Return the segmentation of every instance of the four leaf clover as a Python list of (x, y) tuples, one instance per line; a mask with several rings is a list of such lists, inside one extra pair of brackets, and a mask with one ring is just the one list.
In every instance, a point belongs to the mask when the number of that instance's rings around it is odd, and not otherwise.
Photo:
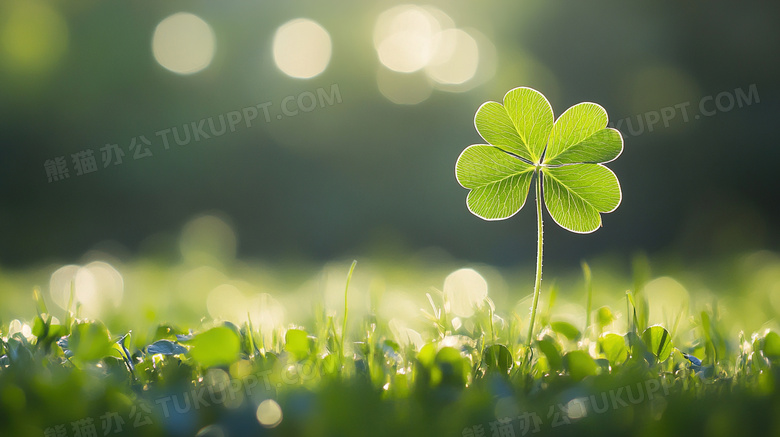
[(615, 160), (623, 150), (623, 141), (619, 131), (606, 127), (609, 118), (604, 108), (597, 104), (588, 102), (574, 105), (554, 120), (553, 110), (545, 97), (534, 89), (523, 87), (508, 91), (502, 103), (488, 101), (478, 109), (475, 118), (476, 129), (487, 144), (471, 145), (462, 152), (456, 163), (456, 177), (461, 186), (470, 190), (467, 199), (467, 206), (472, 213), (486, 220), (501, 220), (513, 216), (524, 206), (533, 177), (540, 178), (538, 187), (548, 211), (553, 220), (567, 230), (579, 233), (591, 233), (601, 226), (601, 213), (613, 212), (621, 202), (621, 189), (616, 175), (602, 164)]

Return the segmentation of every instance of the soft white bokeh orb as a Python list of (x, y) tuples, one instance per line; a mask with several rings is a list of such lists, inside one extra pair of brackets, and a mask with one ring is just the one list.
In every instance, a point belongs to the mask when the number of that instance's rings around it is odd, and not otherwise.
[(175, 73), (182, 74), (190, 74), (198, 72), (209, 66), (213, 59), (216, 45), (214, 32), (206, 22), (194, 14), (184, 12), (180, 12), (167, 17), (158, 24), (153, 35), (152, 47), (154, 56), (158, 63), (165, 68)]
[(76, 265), (66, 265), (58, 269), (51, 275), (49, 285), (49, 292), (53, 302), (62, 309), (67, 310), (73, 310), (68, 308), (68, 304), (70, 300), (71, 290), (71, 286), (75, 287), (75, 276), (81, 266)]
[(474, 309), (482, 306), (483, 302), (488, 295), (488, 285), (485, 279), (475, 270), (468, 268), (463, 268), (455, 271), (448, 275), (444, 283), (444, 294), (449, 303), (452, 313), (460, 317), (471, 317), (474, 313)]
[(34, 337), (32, 333), (32, 328), (28, 324), (24, 323), (17, 319), (13, 319), (9, 325), (8, 334), (8, 339), (16, 334), (20, 334), (30, 341)]
[[(380, 92), (389, 100), (397, 104), (416, 104), (426, 100), (435, 88), (450, 92), (464, 92), (488, 80), (495, 74), (497, 57), (495, 47), (490, 40), (477, 31), (456, 28), (452, 19), (445, 12), (430, 6), (401, 5), (389, 9), (380, 14), (374, 28), (374, 44), (379, 60), (386, 69), (380, 69), (377, 75), (377, 82)], [(405, 77), (410, 73), (424, 71), (424, 76)]]
[(436, 34), (433, 39), (435, 51), (429, 63), (426, 67), (426, 72), (431, 79), (441, 84), (462, 84), (470, 80), (475, 76), (479, 63), (479, 48), (476, 40), (464, 30), (458, 29), (447, 29)]
[(689, 291), (679, 282), (673, 278), (664, 276), (652, 280), (645, 285), (644, 292), (648, 298), (648, 324), (658, 324), (669, 327), (670, 333), (679, 317), (678, 331), (683, 331), (688, 327), (689, 321), (686, 316), (690, 298)]
[(239, 323), (245, 316), (246, 310), (245, 299), (243, 293), (238, 288), (231, 284), (221, 284), (215, 288), (208, 294), (206, 302), (209, 314), (212, 318), (217, 319), (228, 320), (235, 323)]
[(256, 418), (261, 425), (266, 428), (273, 428), (277, 426), (281, 423), (283, 417), (281, 408), (277, 402), (271, 399), (263, 400), (258, 407), (256, 413)]
[(107, 308), (118, 308), (122, 301), (124, 289), (124, 283), (121, 274), (109, 264), (104, 262), (92, 262), (79, 269), (75, 277), (75, 292), (76, 299), (82, 306), (82, 315), (92, 318), (99, 318)]
[(56, 305), (63, 309), (74, 311), (74, 307), (68, 308), (71, 297), (71, 288), (73, 288), (73, 306), (80, 304), (81, 315), (90, 318), (97, 318), (103, 315), (106, 310), (118, 308), (122, 301), (124, 290), (124, 282), (120, 273), (110, 264), (103, 262), (93, 262), (84, 266), (68, 265), (61, 267), (52, 274), (50, 279), (49, 290), (52, 299)]
[(289, 76), (297, 78), (310, 78), (318, 75), (324, 71), (329, 63), (332, 51), (331, 40), (329, 33), (317, 23), (308, 19), (299, 18), (287, 22), (277, 29), (273, 41), (273, 54), (275, 63), (280, 70)]
[(180, 249), (184, 259), (194, 264), (208, 264), (214, 261), (232, 260), (236, 256), (237, 242), (237, 237), (231, 225), (224, 219), (218, 215), (207, 214), (197, 216), (186, 223), (182, 230), (179, 242)]
[(431, 13), (432, 9), (413, 5), (401, 5), (387, 10), (378, 17), (374, 30), (374, 45), (381, 63), (391, 70), (406, 73), (417, 71), (425, 67), (430, 60), (434, 52), (434, 37), (441, 29), (441, 24), (436, 15), (447, 15), (442, 12)]

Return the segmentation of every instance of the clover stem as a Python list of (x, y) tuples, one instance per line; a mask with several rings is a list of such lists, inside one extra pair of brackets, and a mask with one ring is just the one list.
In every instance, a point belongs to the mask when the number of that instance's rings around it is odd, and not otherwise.
[(536, 275), (534, 289), (534, 294), (530, 317), (529, 327), (527, 339), (527, 348), (528, 352), (527, 357), (530, 357), (530, 350), (533, 339), (534, 326), (539, 298), (541, 290), (540, 290), (542, 275), (543, 238), (542, 198), (541, 193), (542, 189), (541, 170), (537, 168), (535, 177), (536, 181), (535, 187), (536, 195), (537, 219), (538, 242), (537, 251), (537, 256)]
[(347, 327), (348, 301), (348, 292), (350, 284), (356, 264), (357, 264), (357, 260), (353, 260), (348, 273), (346, 281), (344, 296), (344, 319), (342, 327), (341, 338), (341, 352), (340, 357), (343, 361), (345, 350), (345, 343)]

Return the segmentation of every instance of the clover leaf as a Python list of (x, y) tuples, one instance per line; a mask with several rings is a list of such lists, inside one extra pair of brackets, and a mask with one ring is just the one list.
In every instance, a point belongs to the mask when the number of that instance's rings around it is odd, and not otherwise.
[(593, 103), (581, 103), (571, 107), (555, 120), (551, 106), (545, 97), (535, 89), (514, 88), (505, 95), (503, 103), (487, 102), (478, 109), (475, 118), (476, 129), (487, 143), (469, 146), (461, 153), (456, 165), (456, 176), (459, 183), (470, 191), (467, 198), (467, 206), (472, 213), (486, 220), (501, 220), (511, 217), (524, 206), (533, 178), (540, 178), (544, 202), (552, 219), (565, 229), (579, 233), (591, 233), (601, 226), (601, 213), (613, 212), (621, 202), (620, 184), (614, 173), (602, 164), (615, 160), (623, 150), (623, 142), (619, 131), (606, 127), (608, 120), (607, 113), (600, 105)]
[(602, 225), (601, 214), (614, 211), (620, 204), (622, 195), (618, 179), (612, 171), (603, 165), (617, 158), (623, 150), (623, 141), (619, 131), (607, 127), (608, 117), (604, 108), (597, 104), (587, 102), (574, 105), (555, 119), (551, 105), (541, 93), (531, 88), (521, 87), (510, 90), (504, 97), (503, 103), (487, 102), (480, 106), (475, 116), (475, 127), (487, 144), (470, 145), (460, 155), (456, 163), (456, 178), (460, 185), (469, 190), (466, 203), (472, 213), (486, 220), (503, 220), (512, 216), (524, 207), (532, 182), (535, 186), (538, 236), (536, 276), (527, 342), (525, 366), (530, 362), (535, 316), (539, 298), (542, 272), (543, 230), (542, 202), (554, 221), (567, 230), (578, 233), (591, 233)]

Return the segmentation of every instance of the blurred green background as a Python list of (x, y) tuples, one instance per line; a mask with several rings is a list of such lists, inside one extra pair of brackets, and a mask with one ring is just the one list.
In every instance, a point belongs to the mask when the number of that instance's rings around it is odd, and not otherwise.
[[(717, 341), (723, 369), (740, 369), (734, 363), (780, 328), (780, 239), (775, 128), (780, 111), (780, 4), (771, 2), (443, 1), (408, 4), (382, 0), (325, 2), (172, 1), (149, 3), (89, 0), (0, 0), (0, 337), (33, 343), (38, 352), (35, 312), (50, 313), (53, 326), (79, 318), (102, 320), (114, 336), (129, 334), (129, 349), (144, 355), (163, 325), (181, 333), (229, 321), (257, 332), (265, 351), (282, 352), (281, 339), (294, 327), (322, 337), (324, 324), (343, 321), (342, 342), (389, 340), (416, 352), (444, 333), (433, 316), (440, 301), (452, 332), (464, 340), (485, 339), (485, 319), (515, 353), (528, 325), (534, 279), (536, 226), (533, 208), (502, 222), (486, 222), (469, 213), (453, 170), (462, 149), (481, 140), (472, 123), (478, 106), (520, 86), (534, 87), (548, 97), (557, 115), (582, 100), (602, 104), (626, 140), (623, 155), (609, 166), (618, 175), (624, 196), (620, 208), (603, 217), (604, 227), (593, 234), (578, 236), (546, 220), (544, 274), (537, 326), (547, 333), (553, 321), (586, 331), (597, 314), (600, 331), (624, 333), (632, 328), (627, 290), (631, 290), (647, 323), (667, 326), (675, 346), (708, 361)], [(70, 373), (73, 382), (51, 389), (61, 350), (56, 346), (42, 369), (14, 362), (0, 396), (3, 424), (40, 436), (46, 427), (90, 415), (85, 407), (108, 408), (99, 393), (117, 383)], [(772, 407), (765, 396), (756, 401), (707, 395), (682, 408), (670, 402), (664, 423), (656, 416), (640, 429), (696, 429), (706, 433), (740, 428)], [(362, 434), (379, 411), (354, 391), (338, 389), (338, 397), (320, 396), (321, 412), (314, 411), (314, 397), (279, 398), (286, 418), (279, 430), (316, 422), (359, 410), (362, 420), (348, 422)], [(470, 390), (488, 407), (455, 414), (449, 399), (441, 419), (452, 429), (481, 411), (500, 417), (481, 391)], [(164, 422), (189, 435), (214, 417), (202, 410), (199, 417)], [(627, 425), (625, 409), (600, 418), (619, 432)], [(359, 262), (345, 294), (346, 276), (353, 258)], [(440, 405), (415, 396), (402, 405)], [(582, 260), (588, 261), (594, 280), (583, 279)], [(247, 426), (238, 416), (224, 416), (233, 427)], [(735, 399), (741, 410), (712, 404)], [(248, 421), (264, 423), (251, 405)], [(725, 378), (710, 388), (737, 387)], [(419, 416), (404, 414), (396, 428)]]
[[(465, 209), (466, 192), (454, 180), (454, 162), (464, 147), (481, 141), (473, 126), (473, 115), (481, 102), (500, 99), (507, 90), (521, 85), (537, 88), (549, 98), (557, 115), (579, 101), (595, 101), (606, 108), (612, 121), (623, 120), (625, 152), (611, 167), (621, 180), (624, 198), (620, 209), (604, 217), (604, 228), (591, 235), (574, 235), (548, 223), (545, 244), (549, 262), (570, 266), (595, 253), (625, 254), (640, 249), (655, 253), (673, 253), (683, 261), (778, 246), (777, 162), (780, 157), (774, 132), (777, 121), (780, 32), (777, 27), (780, 5), (768, 2), (693, 2), (432, 1), (414, 6), (385, 1), (299, 2), (294, 3), (174, 1), (151, 5), (128, 2), (1, 0), (0, 13), (0, 264), (13, 267), (77, 261), (92, 248), (120, 257), (137, 254), (179, 258), (177, 238), (183, 225), (201, 214), (215, 214), (230, 226), (224, 238), (234, 240), (238, 256), (279, 262), (328, 260), (368, 256), (392, 259), (432, 247), (457, 259), (509, 266), (532, 262), (535, 214), (527, 210), (504, 222), (487, 223)], [(258, 116), (248, 128), (243, 120), (221, 136), (164, 147), (159, 131), (176, 127), (180, 134), (203, 120), (218, 118), (260, 104)], [(97, 170), (78, 176), (72, 155), (92, 149)], [(122, 164), (104, 166), (102, 147), (115, 143), (124, 154)], [(51, 181), (51, 162), (62, 156), (70, 177)], [(653, 114), (674, 107), (675, 117), (649, 127)], [(130, 145), (146, 137), (150, 156)]]

